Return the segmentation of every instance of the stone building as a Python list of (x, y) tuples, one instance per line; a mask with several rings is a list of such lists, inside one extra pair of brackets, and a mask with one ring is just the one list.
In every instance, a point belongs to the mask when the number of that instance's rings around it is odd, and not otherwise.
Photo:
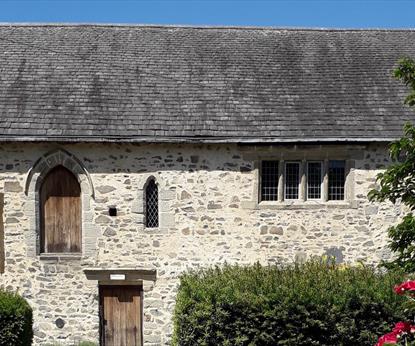
[(389, 255), (385, 230), (401, 218), (400, 206), (368, 203), (367, 191), (375, 186), (375, 175), (389, 163), (386, 143), (400, 137), (405, 121), (415, 121), (415, 114), (402, 105), (407, 89), (392, 77), (392, 70), (401, 56), (415, 56), (415, 30), (309, 30), (297, 29), (74, 25), (2, 25), (0, 29), (0, 286), (20, 292), (34, 308), (35, 345), (57, 342), (68, 346), (82, 340), (101, 341), (101, 345), (164, 345), (169, 343), (179, 274), (189, 269), (224, 263), (288, 263), (315, 255), (332, 254), (340, 262), (352, 263), (359, 260), (374, 264)]

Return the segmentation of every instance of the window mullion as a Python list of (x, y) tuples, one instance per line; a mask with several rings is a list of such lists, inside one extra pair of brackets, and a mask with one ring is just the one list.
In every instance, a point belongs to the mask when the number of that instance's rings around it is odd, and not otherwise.
[(349, 200), (353, 200), (353, 185), (351, 182), (351, 176), (350, 172), (353, 165), (352, 161), (350, 160), (346, 160), (345, 165), (345, 175), (344, 194), (344, 199)]
[(303, 159), (300, 163), (299, 172), (300, 178), (299, 197), (300, 201), (305, 201), (306, 199), (306, 161), (304, 160)]
[(327, 159), (325, 159), (323, 163), (323, 189), (322, 193), (323, 201), (326, 202), (328, 201), (328, 192), (329, 188), (328, 179), (328, 174), (329, 160)]
[(283, 200), (284, 202), (284, 170), (285, 172), (284, 165), (284, 160), (280, 160), (279, 163), (279, 171), (278, 190), (278, 201), (282, 202)]

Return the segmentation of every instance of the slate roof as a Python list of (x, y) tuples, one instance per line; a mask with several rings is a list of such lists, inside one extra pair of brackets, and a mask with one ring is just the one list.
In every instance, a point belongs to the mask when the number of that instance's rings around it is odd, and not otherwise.
[(392, 78), (392, 70), (399, 58), (405, 56), (415, 57), (415, 30), (330, 30), (144, 26), (88, 25), (0, 25), (0, 141), (72, 141), (263, 142), (340, 141), (382, 141), (398, 138), (406, 121), (415, 122), (415, 112), (402, 104), (408, 89)]

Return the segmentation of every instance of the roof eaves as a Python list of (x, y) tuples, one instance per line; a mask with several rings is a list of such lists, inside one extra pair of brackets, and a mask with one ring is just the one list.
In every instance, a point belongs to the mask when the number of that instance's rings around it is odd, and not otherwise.
[(105, 137), (101, 136), (39, 136), (0, 136), (0, 142), (77, 142), (100, 143), (203, 143), (207, 144), (224, 143), (244, 143), (248, 144), (261, 143), (327, 143), (332, 142), (342, 143), (383, 142), (389, 142), (399, 139), (396, 137), (351, 137), (303, 138), (287, 138), (265, 137), (182, 137), (164, 137), (142, 136), (133, 137), (113, 136), (109, 136)]

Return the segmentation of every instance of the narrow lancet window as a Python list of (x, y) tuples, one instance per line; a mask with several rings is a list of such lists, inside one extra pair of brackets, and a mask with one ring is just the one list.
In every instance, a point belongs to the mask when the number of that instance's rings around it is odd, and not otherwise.
[(148, 183), (146, 187), (145, 196), (146, 216), (145, 223), (147, 228), (155, 228), (159, 226), (159, 219), (158, 196), (158, 188), (156, 183), (154, 179), (151, 179)]

